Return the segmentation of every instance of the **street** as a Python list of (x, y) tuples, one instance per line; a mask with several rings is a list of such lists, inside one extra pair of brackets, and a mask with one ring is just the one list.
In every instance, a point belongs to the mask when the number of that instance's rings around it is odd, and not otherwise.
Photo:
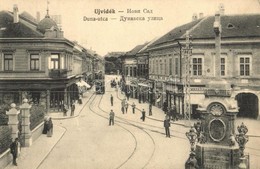
[[(52, 138), (48, 138), (43, 135), (35, 142), (33, 146), (26, 149), (22, 149), (21, 157), (18, 159), (18, 168), (23, 168), (30, 166), (33, 168), (42, 169), (46, 168), (55, 169), (68, 169), (72, 168), (83, 169), (113, 169), (117, 168), (130, 169), (146, 168), (147, 169), (169, 169), (175, 168), (182, 169), (188, 157), (190, 149), (190, 145), (185, 135), (189, 128), (185, 126), (193, 123), (182, 120), (172, 123), (170, 128), (171, 138), (166, 137), (163, 125), (164, 113), (160, 109), (153, 106), (153, 115), (148, 117), (148, 104), (145, 103), (139, 104), (137, 100), (129, 98), (128, 104), (135, 102), (137, 109), (134, 115), (130, 105), (127, 113), (122, 114), (121, 109), (121, 100), (125, 96), (114, 88), (110, 88), (110, 80), (115, 78), (115, 76), (106, 76), (106, 92), (103, 96), (89, 93), (79, 111), (78, 115), (73, 118), (54, 118), (54, 134)], [(250, 154), (250, 168), (256, 169), (260, 168), (259, 155), (260, 157), (260, 138), (257, 131), (259, 124), (258, 120), (244, 119), (236, 119), (236, 126), (240, 125), (243, 121), (248, 128), (249, 141), (246, 145), (245, 152)], [(115, 113), (115, 125), (109, 126), (109, 113), (112, 108)], [(143, 107), (146, 111), (146, 119), (144, 122), (140, 119), (141, 115), (140, 111)], [(114, 105), (110, 106), (110, 97), (112, 93), (114, 100)], [(42, 160), (35, 154), (40, 153), (46, 154)], [(16, 166), (9, 165), (6, 169), (13, 168), (17, 168)], [(56, 143), (51, 143), (56, 139)]]
[[(133, 115), (130, 107), (127, 114), (122, 114), (120, 110), (121, 100), (118, 100), (124, 96), (116, 93), (115, 89), (111, 89), (107, 82), (105, 95), (96, 95), (91, 98), (77, 118), (65, 120), (58, 120), (53, 122), (56, 124), (66, 128), (66, 133), (53, 149), (49, 155), (39, 167), (40, 168), (60, 168), (64, 169), (69, 168), (95, 168), (99, 169), (106, 168), (124, 168), (128, 169), (145, 168), (174, 168), (183, 168), (189, 152), (189, 144), (187, 139), (184, 137), (184, 132), (188, 129), (177, 125), (172, 125), (171, 130), (172, 138), (166, 138), (164, 132), (163, 122), (157, 121), (147, 118), (145, 122), (140, 121), (141, 112), (137, 111)], [(108, 116), (110, 109), (113, 109), (115, 113), (115, 126), (108, 126)], [(110, 95), (114, 94), (114, 106), (110, 106)], [(128, 102), (132, 104), (132, 100)]]

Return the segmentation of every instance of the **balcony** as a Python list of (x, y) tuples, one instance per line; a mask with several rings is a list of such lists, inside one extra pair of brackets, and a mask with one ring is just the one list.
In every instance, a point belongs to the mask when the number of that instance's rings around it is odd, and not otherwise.
[(215, 89), (206, 89), (204, 94), (205, 94), (206, 97), (230, 97), (231, 95), (231, 90), (227, 90)]
[(68, 75), (69, 70), (65, 69), (50, 69), (49, 72), (49, 77), (52, 78), (66, 78)]

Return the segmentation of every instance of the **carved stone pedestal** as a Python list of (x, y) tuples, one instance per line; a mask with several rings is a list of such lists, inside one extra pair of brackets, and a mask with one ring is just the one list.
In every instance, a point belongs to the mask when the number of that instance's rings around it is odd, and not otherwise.
[(225, 146), (220, 146), (212, 144), (197, 144), (196, 149), (196, 159), (198, 160), (198, 164), (201, 168), (202, 169), (235, 169), (238, 167), (239, 163), (239, 147), (237, 146), (231, 146), (233, 147)]

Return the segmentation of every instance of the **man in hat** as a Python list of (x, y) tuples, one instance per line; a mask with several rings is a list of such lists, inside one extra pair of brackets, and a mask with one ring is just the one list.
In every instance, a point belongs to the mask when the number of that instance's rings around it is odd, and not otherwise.
[(134, 102), (133, 102), (132, 107), (132, 111), (134, 115), (135, 113), (135, 108), (136, 106)]
[(113, 97), (112, 93), (110, 98), (111, 104), (112, 107), (113, 105)]
[(141, 119), (144, 121), (145, 121), (145, 115), (146, 113), (144, 109), (143, 109), (141, 113), (142, 113)]
[(112, 109), (109, 115), (109, 126), (111, 126), (111, 124), (114, 125), (114, 119), (115, 113), (113, 111)]
[(17, 167), (16, 157), (17, 159), (19, 146), (18, 138), (14, 138), (16, 139), (11, 143), (10, 147), (11, 153), (13, 157), (13, 165), (16, 165)]
[(170, 128), (169, 130), (170, 124), (170, 119), (166, 116), (165, 115), (164, 125), (166, 134), (167, 135), (165, 136), (170, 138)]

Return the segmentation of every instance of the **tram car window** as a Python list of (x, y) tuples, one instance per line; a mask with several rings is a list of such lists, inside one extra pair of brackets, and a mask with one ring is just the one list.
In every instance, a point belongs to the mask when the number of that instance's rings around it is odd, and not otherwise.
[(103, 80), (96, 80), (95, 84), (95, 88), (96, 94), (104, 94), (105, 92), (105, 81)]

